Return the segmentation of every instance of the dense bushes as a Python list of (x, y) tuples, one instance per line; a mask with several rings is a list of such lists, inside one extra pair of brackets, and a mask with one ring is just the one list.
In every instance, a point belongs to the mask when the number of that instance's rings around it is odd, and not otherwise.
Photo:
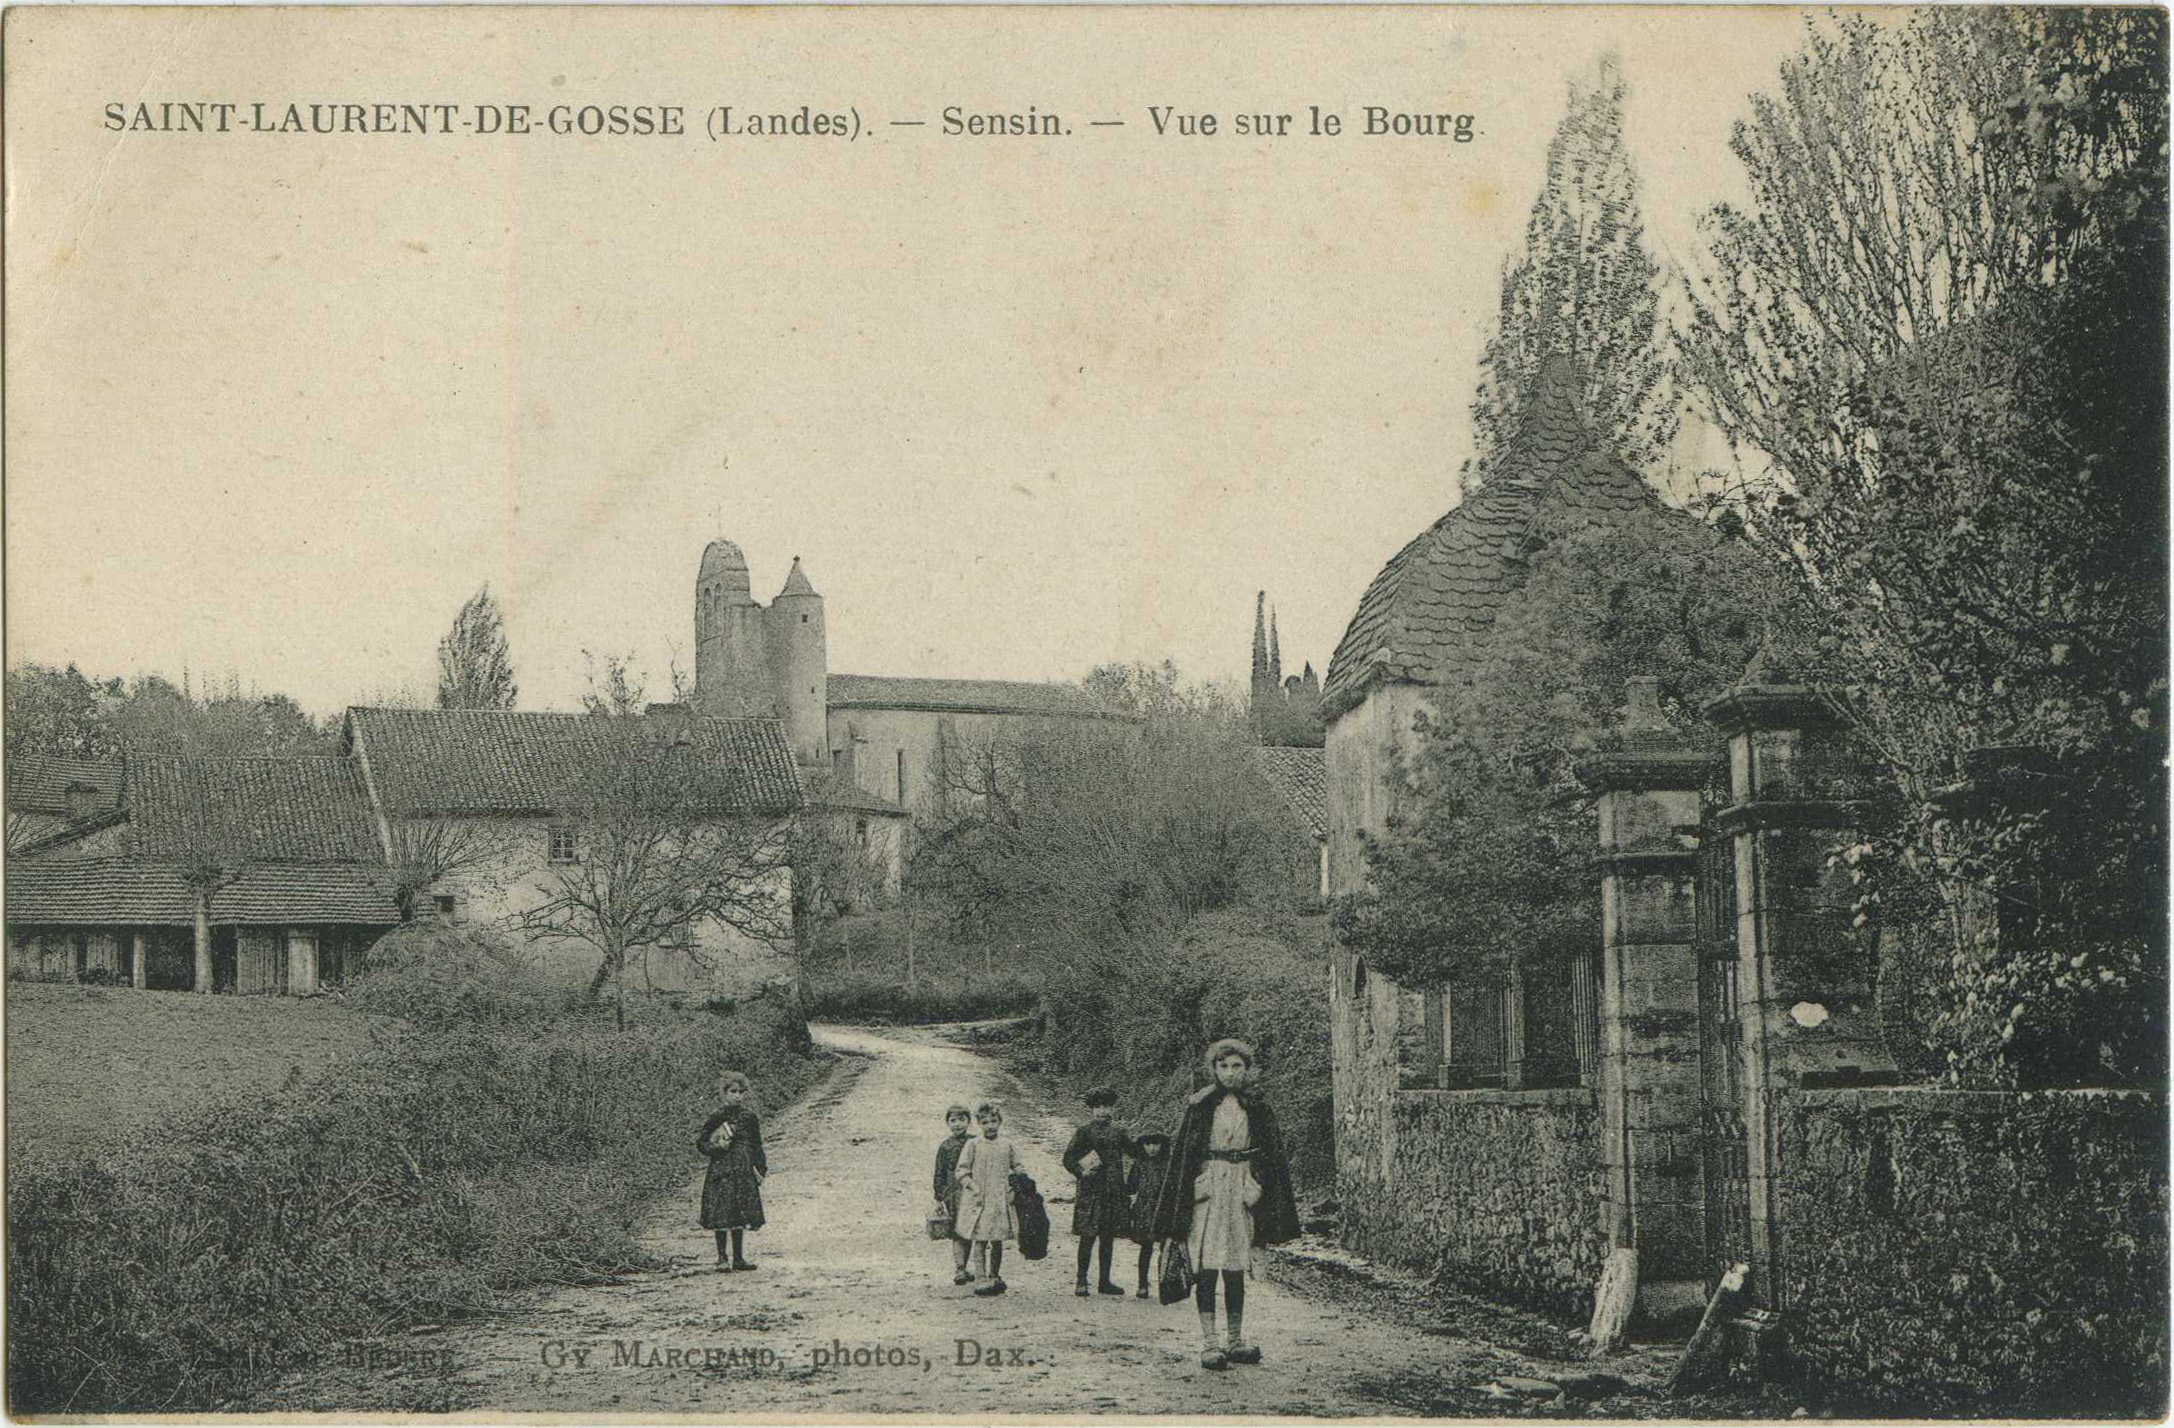
[(924, 979), (909, 987), (895, 977), (874, 972), (836, 972), (807, 978), (803, 1005), (810, 1020), (918, 1024), (990, 1019), (1031, 1013), (1037, 1002), (1035, 990), (1026, 980), (1013, 975)]
[(430, 1025), (453, 1023), (512, 1025), (544, 1020), (573, 1007), (566, 990), (544, 976), (519, 949), (479, 928), (427, 920), (397, 928), (370, 947), (342, 995), (361, 1010)]
[(1238, 913), (1202, 916), (1186, 926), (1167, 950), (1137, 959), (1135, 979), (1122, 986), (1093, 986), (1058, 977), (1046, 1034), (1038, 1048), (1046, 1066), (1074, 1089), (1105, 1080), (1121, 1093), (1121, 1122), (1133, 1129), (1174, 1131), (1182, 1098), (1204, 1082), (1203, 1052), (1211, 1039), (1231, 1035), (1249, 1041), (1259, 1054), (1263, 1088), (1278, 1114), (1301, 1188), (1333, 1183), (1333, 1129), (1325, 958), (1304, 947), (1319, 940), (1320, 921), (1282, 923)]
[(8, 1393), (11, 1413), (203, 1410), (238, 1401), (287, 1366), (346, 1341), (482, 1310), (509, 1288), (581, 1281), (646, 1265), (629, 1232), (645, 1198), (689, 1176), (688, 1133), (713, 1106), (716, 1073), (729, 1064), (749, 1071), (764, 1106), (794, 1095), (815, 1073), (791, 1048), (804, 1029), (783, 999), (762, 998), (726, 1013), (654, 1011), (618, 1034), (586, 1017), (544, 1013), (518, 964), (492, 955), (450, 978), (425, 973), (396, 946), (391, 959), (362, 976), (356, 996), (379, 1005), (396, 1000), (428, 1030), (366, 1056), (326, 1084), (283, 1094), (258, 1107), (210, 1109), (83, 1163), (18, 1172), (9, 1178)]

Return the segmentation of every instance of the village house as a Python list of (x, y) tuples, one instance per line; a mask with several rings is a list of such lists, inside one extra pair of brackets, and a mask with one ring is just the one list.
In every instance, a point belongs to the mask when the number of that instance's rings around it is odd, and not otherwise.
[[(450, 860), (458, 864), (417, 890), (431, 915), (512, 927), (556, 894), (561, 876), (597, 850), (582, 847), (591, 802), (617, 790), (600, 786), (600, 775), (630, 757), (648, 760), (672, 786), (656, 807), (671, 818), (745, 830), (751, 842), (778, 835), (806, 803), (801, 778), (779, 720), (699, 716), (673, 705), (658, 705), (642, 716), (614, 718), (572, 713), (352, 708), (345, 718), (342, 748), (364, 772), (371, 813), (390, 862)], [(659, 991), (744, 994), (770, 984), (794, 985), (798, 973), (791, 942), (791, 871), (781, 863), (758, 872), (763, 888), (750, 892), (746, 926), (728, 926), (711, 917), (694, 917), (665, 945), (643, 948), (631, 973), (635, 985)], [(528, 950), (547, 971), (570, 983), (589, 979), (601, 962), (597, 950), (574, 939), (531, 939)]]
[(399, 920), (359, 765), (337, 758), (200, 759), (176, 756), (136, 756), (118, 764), (111, 810), (73, 820), (10, 854), (5, 885), (9, 976), (58, 980), (107, 980), (140, 988), (302, 995), (340, 984), (352, 957)]
[[(1792, 1369), (1826, 1385), (1885, 1385), (1929, 1367), (1969, 1382), (2050, 1382), (2066, 1370), (2035, 1355), (2047, 1285), (2085, 1263), (2092, 1303), (2144, 1303), (2165, 1292), (2167, 1183), (2164, 1097), (2140, 1089), (1958, 1090), (1911, 1076), (1895, 1055), (1912, 1047), (1871, 938), (1857, 927), (1848, 869), (1828, 852), (1848, 837), (1870, 784), (1835, 703), (1761, 659), (1702, 711), (1705, 728), (1676, 728), (1663, 714), (1655, 679), (1629, 679), (1616, 748), (1577, 767), (1598, 812), (1592, 888), (1601, 932), (1578, 956), (1432, 986), (1399, 986), (1346, 946), (1335, 949), (1329, 1000), (1341, 1234), (1356, 1248), (1506, 1297), (1584, 1316), (1604, 1346), (1638, 1320), (1648, 1329), (1687, 1328), (1713, 1299), (1727, 1360), (1741, 1373)], [(1326, 680), (1329, 888), (1340, 895), (1366, 887), (1365, 845), (1413, 795), (1405, 771), (1421, 744), (1414, 722), (1522, 580), (1529, 533), (1562, 511), (1605, 528), (1657, 497), (1587, 429), (1569, 362), (1547, 364), (1521, 430), (1481, 488), (1396, 555), (1364, 593)], [(2116, 1316), (2092, 1330), (2115, 1374), (2163, 1362), (2163, 1318)], [(2006, 797), (1995, 781), (1965, 779), (1973, 797)], [(1967, 899), (1959, 914), (2010, 935)]]
[[(1364, 838), (1382, 833), (1408, 793), (1405, 771), (1421, 749), (1416, 725), (1460, 656), (1488, 631), (1499, 608), (1522, 580), (1527, 540), (1539, 522), (1564, 516), (1603, 522), (1661, 503), (1636, 472), (1597, 446), (1579, 408), (1574, 367), (1560, 358), (1546, 369), (1523, 430), (1496, 462), (1488, 482), (1397, 553), (1368, 586), (1332, 658), (1322, 700), (1326, 731), (1330, 895), (1359, 892), (1366, 884)], [(1597, 947), (1592, 958), (1532, 979), (1486, 979), (1435, 988), (1395, 988), (1346, 956), (1339, 986), (1372, 985), (1367, 999), (1346, 998), (1339, 1021), (1351, 1115), (1370, 1126), (1379, 1124), (1381, 1097), (1396, 1089), (1590, 1084), (1595, 1068)]]

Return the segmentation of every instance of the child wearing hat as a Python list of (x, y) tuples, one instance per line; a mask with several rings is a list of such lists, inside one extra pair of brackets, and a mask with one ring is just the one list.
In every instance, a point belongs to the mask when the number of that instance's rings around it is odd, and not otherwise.
[(1072, 1229), (1078, 1238), (1076, 1296), (1089, 1296), (1088, 1271), (1091, 1253), (1099, 1247), (1099, 1293), (1122, 1297), (1125, 1291), (1110, 1279), (1115, 1238), (1129, 1230), (1130, 1206), (1124, 1187), (1124, 1161), (1131, 1144), (1127, 1135), (1111, 1122), (1117, 1095), (1105, 1085), (1088, 1090), (1083, 1100), (1091, 1115), (1087, 1122), (1079, 1126), (1062, 1158), (1063, 1166), (1077, 1180)]
[(1137, 1297), (1150, 1298), (1150, 1267), (1156, 1241), (1150, 1230), (1152, 1212), (1171, 1164), (1169, 1155), (1170, 1137), (1159, 1131), (1150, 1131), (1136, 1138), (1125, 1188), (1134, 1205), (1129, 1236), (1139, 1246)]

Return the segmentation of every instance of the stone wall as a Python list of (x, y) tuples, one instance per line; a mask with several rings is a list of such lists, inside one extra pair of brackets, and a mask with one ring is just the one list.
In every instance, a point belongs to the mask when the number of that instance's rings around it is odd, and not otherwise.
[(1345, 1242), (1371, 1256), (1434, 1272), (1449, 1282), (1565, 1315), (1588, 1317), (1607, 1247), (1602, 1215), (1600, 1119), (1592, 1090), (1400, 1091), (1393, 1098), (1388, 1179), (1346, 1171), (1341, 1184)]
[(1910, 1089), (1797, 1092), (1778, 1097), (1782, 1289), (1790, 1353), (1808, 1388), (1843, 1404), (1915, 1413), (1980, 1410), (2018, 1416), (2162, 1415), (2167, 1404), (2168, 1160), (2165, 1098), (2136, 1092), (1997, 1093)]

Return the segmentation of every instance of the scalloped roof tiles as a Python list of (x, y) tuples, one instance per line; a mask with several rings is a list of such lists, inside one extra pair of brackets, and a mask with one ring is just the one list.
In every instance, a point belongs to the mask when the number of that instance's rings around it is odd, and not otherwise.
[(1527, 546), (1537, 539), (1544, 517), (1575, 512), (1605, 520), (1659, 500), (1634, 470), (1599, 445), (1584, 420), (1575, 365), (1567, 358), (1550, 359), (1519, 435), (1492, 466), (1491, 479), (1393, 556), (1368, 586), (1332, 657), (1323, 690), (1323, 711), (1331, 720), (1362, 701), (1375, 683), (1438, 683), (1465, 642), (1489, 629), (1504, 602), (1523, 581)]

